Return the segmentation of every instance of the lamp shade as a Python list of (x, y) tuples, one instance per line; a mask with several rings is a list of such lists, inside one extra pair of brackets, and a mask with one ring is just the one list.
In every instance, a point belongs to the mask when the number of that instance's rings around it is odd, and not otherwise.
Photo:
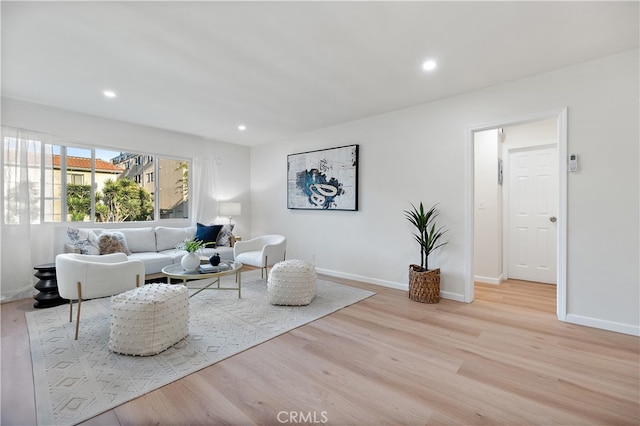
[(239, 216), (241, 213), (241, 203), (237, 202), (223, 202), (219, 204), (219, 215), (228, 217), (235, 216)]

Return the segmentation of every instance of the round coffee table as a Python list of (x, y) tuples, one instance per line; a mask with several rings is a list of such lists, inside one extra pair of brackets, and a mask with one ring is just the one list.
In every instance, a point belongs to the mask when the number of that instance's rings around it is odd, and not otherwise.
[[(182, 284), (187, 286), (187, 280), (196, 280), (213, 279), (210, 283), (203, 287), (197, 287), (189, 288), (199, 290), (189, 296), (192, 297), (205, 289), (214, 290), (237, 290), (239, 299), (241, 296), (241, 276), (240, 271), (243, 266), (241, 262), (222, 262), (221, 265), (228, 265), (228, 268), (217, 272), (195, 272), (187, 273), (180, 264), (175, 264), (164, 267), (161, 271), (167, 278), (167, 283), (171, 284), (171, 279), (179, 279), (183, 281)], [(236, 274), (236, 279), (237, 287), (221, 287), (220, 282), (220, 277), (233, 274)], [(217, 286), (210, 287), (215, 284)]]

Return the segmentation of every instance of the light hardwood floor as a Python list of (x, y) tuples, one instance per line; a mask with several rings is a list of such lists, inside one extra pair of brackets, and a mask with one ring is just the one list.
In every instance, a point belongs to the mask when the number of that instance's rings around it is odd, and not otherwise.
[[(241, 353), (87, 421), (88, 425), (179, 424), (290, 424), (301, 419), (308, 424), (324, 421), (334, 425), (420, 424), (585, 425), (640, 425), (639, 338), (560, 322), (555, 317), (555, 287), (509, 280), (498, 286), (476, 284), (476, 302), (467, 304), (444, 300), (431, 306), (410, 301), (405, 292), (345, 280), (322, 278), (375, 291), (377, 295)], [(30, 357), (24, 312), (33, 309), (31, 300), (2, 304), (2, 425), (35, 425), (35, 410)]]

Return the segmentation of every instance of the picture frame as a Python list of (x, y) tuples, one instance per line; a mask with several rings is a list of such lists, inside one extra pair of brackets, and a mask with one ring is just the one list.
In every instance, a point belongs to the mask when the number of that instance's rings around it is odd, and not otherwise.
[(345, 146), (291, 154), (287, 155), (287, 209), (358, 211), (358, 186), (359, 144)]

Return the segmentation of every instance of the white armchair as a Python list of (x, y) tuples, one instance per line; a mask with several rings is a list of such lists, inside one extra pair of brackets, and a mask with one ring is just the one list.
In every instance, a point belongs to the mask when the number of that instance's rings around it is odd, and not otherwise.
[(70, 307), (70, 322), (72, 322), (73, 300), (78, 300), (77, 318), (75, 332), (75, 340), (77, 340), (80, 320), (80, 310), (82, 300), (104, 297), (118, 294), (139, 286), (140, 280), (144, 280), (145, 271), (143, 262), (139, 260), (128, 260), (124, 253), (116, 253), (104, 255), (84, 255), (72, 253), (60, 254), (56, 257), (56, 273), (59, 293), (62, 298), (69, 299)]
[(279, 235), (266, 235), (243, 241), (236, 241), (234, 245), (234, 260), (243, 264), (249, 265), (261, 268), (261, 275), (264, 279), (264, 274), (267, 270), (268, 266), (273, 265), (278, 262), (285, 260), (286, 254), (286, 237)]

